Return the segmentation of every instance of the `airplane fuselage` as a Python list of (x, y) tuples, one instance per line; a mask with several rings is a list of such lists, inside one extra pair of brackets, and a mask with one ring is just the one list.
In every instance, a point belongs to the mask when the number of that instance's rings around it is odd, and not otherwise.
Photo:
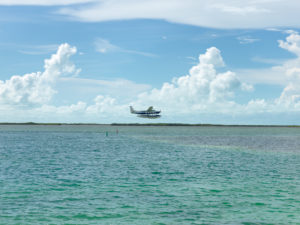
[(134, 114), (145, 115), (158, 114), (162, 111), (157, 111), (153, 110), (151, 111), (135, 111)]
[(146, 110), (138, 111), (134, 110), (132, 106), (130, 106), (130, 111), (132, 114), (136, 114), (138, 117), (145, 118), (153, 119), (161, 117), (161, 115), (158, 115), (162, 112), (160, 111), (154, 110), (152, 106), (149, 107), (148, 110)]

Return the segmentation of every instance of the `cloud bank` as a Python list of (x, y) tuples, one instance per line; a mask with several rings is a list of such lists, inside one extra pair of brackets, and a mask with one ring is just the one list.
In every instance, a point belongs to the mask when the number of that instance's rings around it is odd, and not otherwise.
[(233, 104), (230, 100), (234, 98), (235, 91), (239, 89), (243, 91), (250, 91), (254, 88), (251, 85), (241, 82), (235, 73), (228, 71), (221, 73), (217, 72), (218, 67), (224, 67), (225, 65), (220, 50), (214, 47), (208, 48), (205, 54), (200, 54), (198, 65), (194, 66), (190, 69), (189, 74), (178, 78), (174, 78), (171, 83), (164, 83), (160, 89), (154, 89), (150, 92), (142, 93), (139, 97), (140, 104), (141, 103), (146, 101), (164, 108), (172, 108), (172, 111), (188, 113), (195, 110), (200, 111), (206, 111), (209, 107), (213, 112), (218, 106), (223, 111)]
[[(279, 97), (267, 101), (263, 98), (249, 100), (248, 102), (240, 103), (235, 99), (241, 92), (250, 95), (255, 90), (253, 86), (242, 81), (239, 73), (225, 70), (226, 66), (219, 49), (215, 47), (208, 48), (204, 53), (199, 55), (198, 64), (192, 67), (187, 74), (173, 79), (169, 82), (165, 82), (160, 88), (153, 88), (147, 91), (148, 86), (137, 84), (127, 81), (115, 82), (92, 81), (69, 76), (79, 72), (75, 65), (70, 61), (70, 57), (76, 53), (76, 48), (66, 44), (60, 45), (56, 53), (45, 60), (44, 71), (18, 76), (12, 76), (10, 80), (0, 81), (0, 93), (1, 117), (10, 121), (27, 121), (31, 120), (39, 122), (98, 122), (102, 123), (119, 122), (135, 122), (136, 118), (129, 114), (128, 106), (132, 105), (138, 108), (145, 108), (152, 105), (164, 112), (162, 118), (165, 122), (174, 121), (186, 122), (187, 118), (192, 118), (194, 122), (200, 122), (198, 117), (207, 118), (204, 122), (209, 122), (213, 118), (225, 123), (225, 118), (235, 117), (238, 122), (243, 118), (250, 123), (248, 118), (260, 118), (262, 114), (267, 118), (277, 117), (277, 121), (282, 121), (283, 116), (288, 117), (292, 115), (296, 118), (292, 123), (299, 123), (300, 105), (300, 35), (296, 32), (290, 32), (287, 38), (278, 42), (280, 47), (294, 54), (295, 58), (270, 69), (272, 71), (277, 71), (276, 76), (282, 76), (287, 81)], [(77, 99), (73, 104), (54, 105), (51, 100), (55, 99), (55, 84), (61, 80), (81, 84), (98, 83), (102, 85), (93, 97), (93, 101), (89, 102)], [(128, 97), (107, 92), (115, 85), (115, 90), (120, 89), (120, 93), (127, 88), (121, 88), (122, 84), (129, 84), (134, 91), (134, 96)], [(85, 90), (89, 91), (89, 84)], [(105, 86), (109, 87), (106, 91)]]
[(293, 60), (291, 60), (283, 64), (284, 65), (278, 68), (282, 70), (283, 70), (288, 81), (288, 84), (284, 89), (279, 99), (278, 98), (278, 103), (283, 104), (288, 108), (292, 108), (297, 110), (300, 109), (300, 35), (296, 32), (292, 31), (290, 35), (286, 38), (286, 41), (279, 40), (279, 45), (280, 47), (289, 51), (297, 56), (297, 58)]
[(186, 24), (204, 27), (223, 28), (253, 28), (286, 27), (299, 27), (300, 14), (298, 13), (300, 9), (300, 2), (296, 0), (254, 0), (242, 1), (230, 0), (226, 1), (222, 0), (166, 0), (162, 1), (158, 0), (101, 0), (89, 5), (60, 8), (59, 13), (80, 21), (91, 22), (98, 22), (116, 20), (141, 19), (157, 19), (177, 23)]
[(0, 5), (10, 6), (21, 5), (44, 6), (59, 6), (57, 13), (80, 21), (91, 22), (97, 22), (118, 20), (141, 19), (158, 19), (176, 23), (215, 28), (259, 28), (292, 27), (299, 27), (300, 13), (299, 15), (300, 3), (298, 0), (250, 0), (246, 1), (238, 0), (184, 0), (124, 0), (0, 0)]
[(63, 44), (59, 46), (56, 54), (53, 54), (50, 59), (45, 60), (44, 68), (44, 72), (39, 72), (28, 74), (22, 76), (16, 75), (11, 77), (9, 80), (3, 81), (0, 80), (0, 103), (13, 105), (20, 106), (24, 106), (38, 104), (44, 104), (49, 102), (56, 91), (52, 87), (54, 82), (62, 75), (67, 74), (76, 73), (76, 68), (74, 64), (68, 60), (69, 58), (76, 53), (76, 48), (72, 47), (68, 44)]

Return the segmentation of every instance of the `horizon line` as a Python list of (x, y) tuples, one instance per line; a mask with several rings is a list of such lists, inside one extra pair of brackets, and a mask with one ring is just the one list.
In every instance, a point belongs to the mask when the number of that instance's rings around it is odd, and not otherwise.
[(279, 124), (275, 125), (267, 124), (222, 124), (192, 123), (54, 123), (56, 122), (50, 123), (29, 122), (0, 122), (0, 125), (53, 125), (51, 126), (57, 125), (55, 126), (64, 125), (84, 125), (113, 126), (205, 126), (226, 127), (300, 127), (300, 125), (291, 125)]

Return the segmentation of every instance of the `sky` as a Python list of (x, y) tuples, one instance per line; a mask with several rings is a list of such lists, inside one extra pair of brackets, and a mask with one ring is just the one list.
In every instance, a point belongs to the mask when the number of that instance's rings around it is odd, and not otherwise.
[[(73, 123), (146, 123), (150, 122), (169, 123), (300, 125), (300, 2), (296, 0), (202, 0), (37, 0), (0, 0), (0, 122), (50, 122)], [(162, 111), (162, 117), (155, 120), (139, 118), (129, 112), (129, 105), (138, 110), (144, 110), (151, 106)]]

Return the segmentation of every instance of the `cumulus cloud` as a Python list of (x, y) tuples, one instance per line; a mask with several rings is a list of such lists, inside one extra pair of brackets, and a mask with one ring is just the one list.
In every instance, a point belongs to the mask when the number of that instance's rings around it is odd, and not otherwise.
[[(14, 112), (15, 118), (32, 118), (40, 121), (79, 122), (124, 122), (135, 121), (133, 116), (129, 114), (128, 106), (132, 105), (142, 109), (152, 105), (163, 111), (163, 118), (183, 118), (185, 122), (187, 118), (193, 118), (192, 122), (196, 122), (199, 115), (217, 118), (226, 118), (230, 117), (245, 118), (257, 115), (263, 115), (268, 119), (268, 115), (291, 115), (296, 118), (300, 111), (300, 56), (299, 52), (300, 46), (300, 34), (290, 31), (286, 39), (279, 41), (279, 46), (293, 54), (297, 57), (269, 69), (270, 74), (275, 71), (275, 75), (286, 81), (283, 88), (281, 95), (276, 98), (267, 100), (263, 98), (252, 99), (248, 102), (238, 103), (235, 97), (245, 91), (253, 91), (253, 86), (242, 81), (239, 74), (231, 71), (226, 71), (226, 65), (221, 55), (221, 51), (215, 47), (208, 48), (205, 53), (199, 55), (198, 64), (192, 67), (187, 74), (176, 78), (169, 82), (162, 84), (161, 88), (150, 89), (147, 85), (140, 85), (122, 79), (117, 82), (109, 81), (91, 81), (86, 79), (70, 78), (61, 78), (65, 74), (74, 74), (77, 70), (74, 64), (70, 62), (69, 58), (76, 53), (76, 48), (65, 44), (61, 45), (56, 54), (52, 55), (50, 59), (45, 60), (44, 71), (20, 76), (14, 76), (6, 81), (0, 81), (0, 102), (2, 106), (2, 112), (7, 114), (1, 118), (8, 118), (9, 112)], [(95, 85), (93, 93), (94, 99), (92, 103), (76, 99), (72, 101), (77, 103), (59, 106), (52, 105), (50, 101), (55, 92), (53, 84), (59, 80), (63, 80), (68, 83), (73, 82), (78, 83), (78, 89), (83, 82), (91, 89), (91, 82)], [(124, 96), (105, 91), (105, 86), (118, 89), (125, 85), (139, 89), (132, 92), (133, 98)], [(16, 106), (33, 104), (37, 107), (31, 108), (11, 108)], [(299, 120), (293, 118), (292, 122)], [(30, 113), (31, 117), (25, 117)], [(277, 118), (278, 124), (281, 118)]]
[(295, 59), (289, 60), (279, 65), (259, 71), (269, 73), (273, 83), (284, 81), (282, 93), (278, 97), (268, 101), (263, 98), (259, 99), (253, 99), (248, 102), (242, 103), (237, 103), (234, 98), (237, 92), (242, 91), (253, 91), (254, 89), (252, 85), (241, 81), (237, 74), (231, 71), (222, 72), (218, 72), (218, 68), (226, 66), (219, 50), (214, 47), (207, 49), (206, 53), (199, 56), (199, 63), (191, 68), (188, 75), (175, 78), (170, 82), (164, 83), (160, 89), (155, 89), (141, 94), (135, 104), (141, 105), (145, 102), (156, 105), (169, 112), (182, 114), (207, 113), (228, 115), (232, 114), (240, 116), (243, 115), (272, 114), (300, 112), (300, 36), (297, 32), (289, 31), (286, 40), (279, 40), (279, 46), (289, 51), (297, 56)]
[(300, 55), (300, 37), (298, 33), (294, 31), (289, 31), (290, 35), (286, 38), (286, 41), (280, 40), (279, 41), (279, 45), (280, 47), (289, 51), (295, 54), (299, 57)]
[(57, 118), (62, 115), (66, 115), (66, 116), (74, 114), (78, 114), (80, 115), (84, 114), (87, 106), (88, 105), (84, 102), (80, 101), (75, 104), (66, 105), (62, 106), (56, 106), (45, 104), (39, 107), (32, 110), (32, 111), (36, 113), (45, 114), (48, 116), (51, 114), (54, 114)]
[[(211, 64), (215, 66), (216, 67), (220, 67), (225, 66), (225, 64), (222, 57), (221, 58), (220, 50), (214, 47), (208, 48), (205, 54), (201, 54), (199, 57), (200, 64)], [(194, 70), (200, 67), (193, 67), (192, 69)]]
[(279, 41), (279, 45), (280, 47), (289, 51), (297, 56), (297, 58), (293, 60), (290, 60), (286, 62), (281, 66), (278, 67), (283, 71), (286, 78), (288, 82), (287, 86), (285, 87), (278, 100), (277, 99), (278, 104), (284, 105), (290, 107), (288, 108), (293, 108), (300, 109), (300, 36), (297, 32), (291, 31), (290, 30), (290, 35), (287, 37), (285, 41), (281, 40)]
[(94, 100), (95, 103), (87, 108), (87, 113), (91, 113), (93, 114), (97, 113), (101, 113), (110, 111), (115, 104), (116, 99), (113, 98), (109, 96), (106, 96), (98, 95)]
[(77, 20), (89, 22), (97, 22), (115, 20), (140, 19), (161, 19), (172, 22), (206, 27), (223, 28), (257, 28), (282, 27), (286, 26), (293, 27), (299, 27), (298, 21), (300, 18), (299, 12), (300, 6), (300, 2), (296, 0), (256, 0), (242, 1), (230, 0), (226, 1), (222, 0), (163, 0), (102, 0), (86, 6), (78, 7), (65, 7), (60, 9), (58, 13), (69, 16)]
[[(87, 104), (86, 102), (80, 101), (74, 104), (58, 106), (46, 104), (29, 110), (27, 109), (23, 110), (29, 112), (26, 118), (32, 118), (36, 121), (47, 122), (64, 122), (62, 123), (71, 122), (94, 122), (109, 123), (118, 121), (122, 121), (122, 119), (126, 118), (130, 119), (129, 109), (127, 104), (122, 104), (118, 103), (117, 99), (107, 95), (97, 95), (94, 99), (93, 103)], [(17, 111), (17, 118), (23, 115), (18, 115), (19, 111)]]
[[(41, 104), (30, 111), (35, 115), (40, 115), (36, 118), (48, 117), (53, 118), (49, 115), (55, 115), (62, 119), (68, 121), (72, 118), (80, 117), (82, 120), (89, 121), (93, 118), (103, 119), (108, 118), (114, 118), (116, 122), (121, 118), (126, 118), (130, 120), (130, 115), (128, 112), (128, 106), (132, 104), (138, 107), (142, 107), (154, 103), (155, 106), (161, 106), (168, 111), (173, 108), (175, 114), (186, 113), (197, 110), (200, 111), (208, 111), (214, 108), (222, 109), (226, 105), (227, 109), (235, 105), (233, 98), (236, 90), (251, 90), (251, 86), (240, 81), (235, 73), (230, 71), (222, 72), (218, 72), (218, 69), (225, 66), (220, 50), (214, 47), (209, 48), (205, 53), (199, 56), (199, 63), (191, 68), (188, 75), (174, 78), (172, 82), (163, 84), (161, 88), (142, 93), (130, 102), (124, 102), (119, 95), (117, 98), (110, 95), (100, 94), (104, 89), (100, 90), (93, 103), (89, 104), (83, 101), (79, 101), (75, 104), (60, 106), (51, 105), (49, 101), (55, 92), (52, 85), (55, 82), (65, 73), (74, 73), (76, 70), (76, 66), (69, 61), (70, 56), (76, 52), (76, 48), (68, 46), (68, 43), (60, 46), (56, 54), (52, 55), (50, 59), (45, 60), (45, 71), (28, 75), (13, 77), (9, 80), (1, 83), (2, 91), (0, 95), (3, 103), (13, 102), (14, 105), (27, 104)], [(24, 82), (32, 75), (33, 82)], [(62, 78), (67, 81), (76, 79), (78, 78)], [(125, 82), (125, 83), (136, 86), (136, 84)], [(149, 87), (142, 87), (142, 90)], [(115, 85), (109, 82), (109, 85)]]
[(182, 76), (178, 78), (174, 78), (171, 83), (164, 83), (160, 89), (154, 89), (149, 92), (142, 93), (139, 97), (140, 104), (144, 101), (154, 103), (163, 107), (167, 107), (176, 108), (177, 111), (189, 111), (193, 108), (197, 109), (201, 108), (202, 109), (213, 107), (218, 107), (222, 105), (227, 108), (230, 104), (231, 106), (230, 99), (234, 97), (235, 90), (253, 90), (252, 86), (248, 84), (242, 83), (234, 72), (229, 71), (221, 73), (217, 71), (217, 68), (225, 66), (224, 62), (219, 49), (212, 47), (207, 49), (206, 53), (199, 56), (199, 63), (191, 68), (188, 75)]
[(76, 53), (76, 48), (71, 46), (67, 44), (63, 44), (58, 47), (57, 53), (52, 55), (50, 59), (45, 60), (44, 68), (44, 72), (39, 72), (28, 74), (22, 76), (16, 75), (11, 77), (9, 80), (3, 81), (0, 80), (0, 103), (5, 104), (18, 105), (23, 106), (37, 104), (42, 104), (46, 103), (50, 101), (55, 91), (52, 86), (56, 79), (64, 74), (71, 74), (77, 72), (75, 65), (68, 60), (72, 55)]
[(279, 97), (275, 98), (271, 101), (266, 101), (262, 99), (251, 100), (246, 106), (247, 112), (255, 112), (254, 108), (257, 112), (261, 111), (277, 113), (284, 112), (300, 112), (300, 35), (294, 31), (290, 30), (285, 32), (285, 33), (289, 34), (285, 40), (279, 40), (278, 42), (280, 47), (290, 52), (296, 56), (296, 58), (289, 60), (277, 65), (270, 68), (263, 69), (257, 70), (241, 71), (242, 75), (247, 75), (253, 81), (260, 83), (266, 82), (270, 84), (279, 84), (283, 86), (283, 89)]

